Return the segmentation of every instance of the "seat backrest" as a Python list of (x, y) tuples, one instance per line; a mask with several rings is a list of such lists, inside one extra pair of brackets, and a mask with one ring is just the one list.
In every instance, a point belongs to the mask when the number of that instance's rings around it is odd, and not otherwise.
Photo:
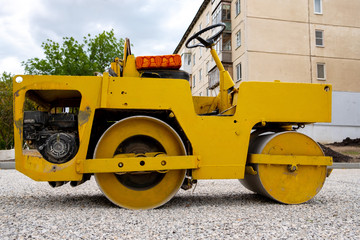
[(150, 69), (149, 70), (141, 71), (140, 70), (141, 77), (146, 78), (164, 78), (179, 79), (183, 79), (189, 81), (189, 73), (186, 72), (182, 70), (163, 70), (153, 69), (155, 70)]

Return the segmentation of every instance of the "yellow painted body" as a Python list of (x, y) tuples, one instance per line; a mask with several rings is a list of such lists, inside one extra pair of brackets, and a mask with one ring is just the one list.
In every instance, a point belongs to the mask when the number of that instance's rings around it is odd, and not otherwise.
[[(324, 156), (319, 146), (311, 139), (292, 130), (292, 126), (331, 121), (331, 84), (315, 84), (272, 82), (242, 82), (236, 90), (229, 74), (222, 65), (214, 49), (210, 50), (220, 72), (220, 89), (218, 97), (199, 97), (191, 95), (189, 82), (183, 79), (155, 78), (144, 78), (136, 68), (135, 57), (130, 54), (129, 45), (125, 45), (124, 60), (115, 59), (111, 66), (112, 70), (119, 77), (111, 77), (107, 72), (102, 76), (15, 76), (13, 85), (14, 99), (14, 129), (16, 169), (33, 179), (39, 181), (83, 181), (85, 174), (94, 174), (100, 188), (110, 201), (122, 207), (134, 209), (142, 209), (158, 207), (167, 202), (181, 186), (190, 185), (194, 179), (241, 179), (247, 188), (281, 202), (290, 204), (304, 202), (315, 196), (325, 181), (326, 167), (332, 164), (332, 159)], [(24, 101), (27, 97), (39, 105), (39, 111), (52, 112), (54, 108), (70, 106), (79, 108), (77, 116), (79, 145), (78, 153), (69, 161), (62, 164), (54, 164), (44, 159), (38, 152), (23, 150)], [(95, 121), (103, 115), (95, 115), (102, 111), (120, 118), (110, 120), (114, 123), (103, 132), (101, 137), (96, 135), (96, 130), (102, 126)], [(166, 115), (172, 125), (152, 116), (149, 112)], [(254, 144), (266, 136), (272, 141), (263, 146)], [(275, 134), (264, 136), (264, 132), (274, 132)], [(97, 140), (96, 148), (89, 142)], [(138, 150), (126, 150), (131, 147)], [(94, 153), (90, 158), (88, 153)]]
[[(142, 209), (158, 207), (167, 202), (185, 182), (184, 176), (192, 180), (203, 179), (243, 179), (245, 186), (254, 191), (284, 203), (299, 203), (309, 200), (321, 189), (326, 173), (326, 166), (332, 165), (332, 158), (324, 157), (320, 148), (312, 139), (291, 130), (293, 125), (301, 125), (310, 123), (331, 121), (331, 85), (275, 82), (242, 82), (237, 90), (229, 74), (224, 68), (214, 49), (210, 50), (220, 72), (220, 89), (218, 97), (199, 97), (191, 95), (189, 82), (183, 79), (155, 78), (143, 78), (140, 72), (136, 69), (135, 58), (130, 52), (129, 45), (125, 45), (124, 60), (115, 59), (111, 66), (112, 70), (119, 77), (111, 77), (107, 72), (102, 76), (91, 77), (53, 76), (15, 76), (13, 85), (14, 97), (14, 128), (16, 169), (33, 179), (39, 181), (82, 181), (85, 174), (94, 174), (99, 187), (109, 200), (119, 206), (134, 209)], [(51, 107), (78, 107), (77, 121), (78, 127), (79, 148), (75, 157), (63, 164), (55, 164), (46, 160), (36, 151), (23, 150), (24, 103), (26, 98), (35, 101), (41, 111), (52, 112)], [(105, 110), (110, 114), (117, 113), (119, 118), (98, 137), (95, 133), (100, 126), (96, 121), (99, 116), (95, 114)], [(261, 132), (281, 132), (270, 137), (274, 138), (260, 152), (253, 152), (254, 142), (262, 138)], [(172, 120), (172, 126), (146, 112), (166, 114)], [(97, 140), (96, 148), (90, 144), (91, 140)], [(133, 140), (134, 135), (142, 140)]]
[[(16, 169), (34, 179), (40, 181), (76, 181), (82, 179), (82, 173), (76, 170), (76, 166), (85, 162), (95, 109), (141, 110), (171, 110), (190, 142), (193, 150), (192, 154), (198, 159), (197, 168), (193, 170), (193, 179), (240, 179), (244, 177), (245, 167), (247, 159), (250, 134), (255, 124), (279, 123), (283, 128), (299, 123), (331, 122), (331, 85), (317, 84), (271, 82), (242, 82), (236, 91), (233, 98), (225, 97), (192, 97), (188, 81), (176, 79), (141, 78), (135, 67), (135, 58), (131, 54), (127, 59), (122, 77), (98, 76), (75, 77), (69, 76), (30, 76), (24, 75), (21, 83), (14, 82), (14, 104)], [(23, 141), (22, 130), (24, 97), (28, 90), (75, 90), (81, 94), (81, 100), (79, 116), (79, 132), (80, 146), (77, 154), (73, 160), (63, 164), (52, 164), (40, 157), (25, 155), (22, 150)], [(222, 112), (230, 107), (233, 109), (221, 115), (199, 115), (204, 113), (208, 113), (217, 108)], [(227, 72), (223, 72), (224, 84), (232, 80)], [(98, 164), (97, 172), (101, 172), (102, 166)], [(188, 169), (193, 169), (193, 163), (189, 163)]]

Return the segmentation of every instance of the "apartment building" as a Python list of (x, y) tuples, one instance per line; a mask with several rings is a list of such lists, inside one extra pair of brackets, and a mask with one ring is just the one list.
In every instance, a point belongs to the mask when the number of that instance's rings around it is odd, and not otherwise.
[(209, 25), (221, 22), (226, 23), (226, 29), (216, 43), (215, 47), (224, 66), (230, 73), (237, 87), (242, 81), (270, 81), (279, 80), (284, 82), (329, 83), (333, 85), (333, 115), (331, 124), (320, 123), (308, 126), (303, 131), (319, 141), (325, 142), (340, 141), (347, 137), (360, 138), (360, 0), (344, 0), (340, 1), (320, 0), (205, 0), (176, 48), (175, 53), (181, 54), (183, 61), (183, 69), (191, 74), (191, 86), (193, 95), (202, 96), (214, 96), (218, 93), (219, 73), (208, 49), (202, 48), (186, 49), (185, 44), (186, 40), (195, 33)]

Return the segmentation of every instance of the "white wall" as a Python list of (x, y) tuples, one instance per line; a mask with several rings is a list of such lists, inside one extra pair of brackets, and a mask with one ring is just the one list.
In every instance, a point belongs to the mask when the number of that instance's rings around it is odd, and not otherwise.
[(308, 135), (318, 141), (323, 143), (340, 142), (344, 139), (348, 137), (353, 138), (360, 138), (360, 93), (352, 92), (333, 92), (332, 97), (332, 123), (317, 123), (307, 126), (300, 131)]
[(15, 158), (15, 154), (14, 149), (10, 149), (12, 150), (0, 150), (0, 161), (13, 161)]

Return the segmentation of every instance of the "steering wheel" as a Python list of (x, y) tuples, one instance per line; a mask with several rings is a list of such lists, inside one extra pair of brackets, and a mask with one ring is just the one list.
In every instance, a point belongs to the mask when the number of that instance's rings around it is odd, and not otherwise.
[[(203, 47), (210, 48), (215, 42), (215, 41), (221, 34), (225, 29), (226, 27), (226, 25), (222, 23), (218, 23), (205, 28), (196, 33), (188, 39), (185, 45), (188, 48)], [(203, 33), (212, 29), (217, 28), (217, 27), (221, 27), (221, 29), (216, 33), (212, 36), (205, 40), (201, 37), (199, 36)], [(193, 39), (197, 39), (200, 43), (192, 45), (189, 45), (192, 40), (195, 40)]]

